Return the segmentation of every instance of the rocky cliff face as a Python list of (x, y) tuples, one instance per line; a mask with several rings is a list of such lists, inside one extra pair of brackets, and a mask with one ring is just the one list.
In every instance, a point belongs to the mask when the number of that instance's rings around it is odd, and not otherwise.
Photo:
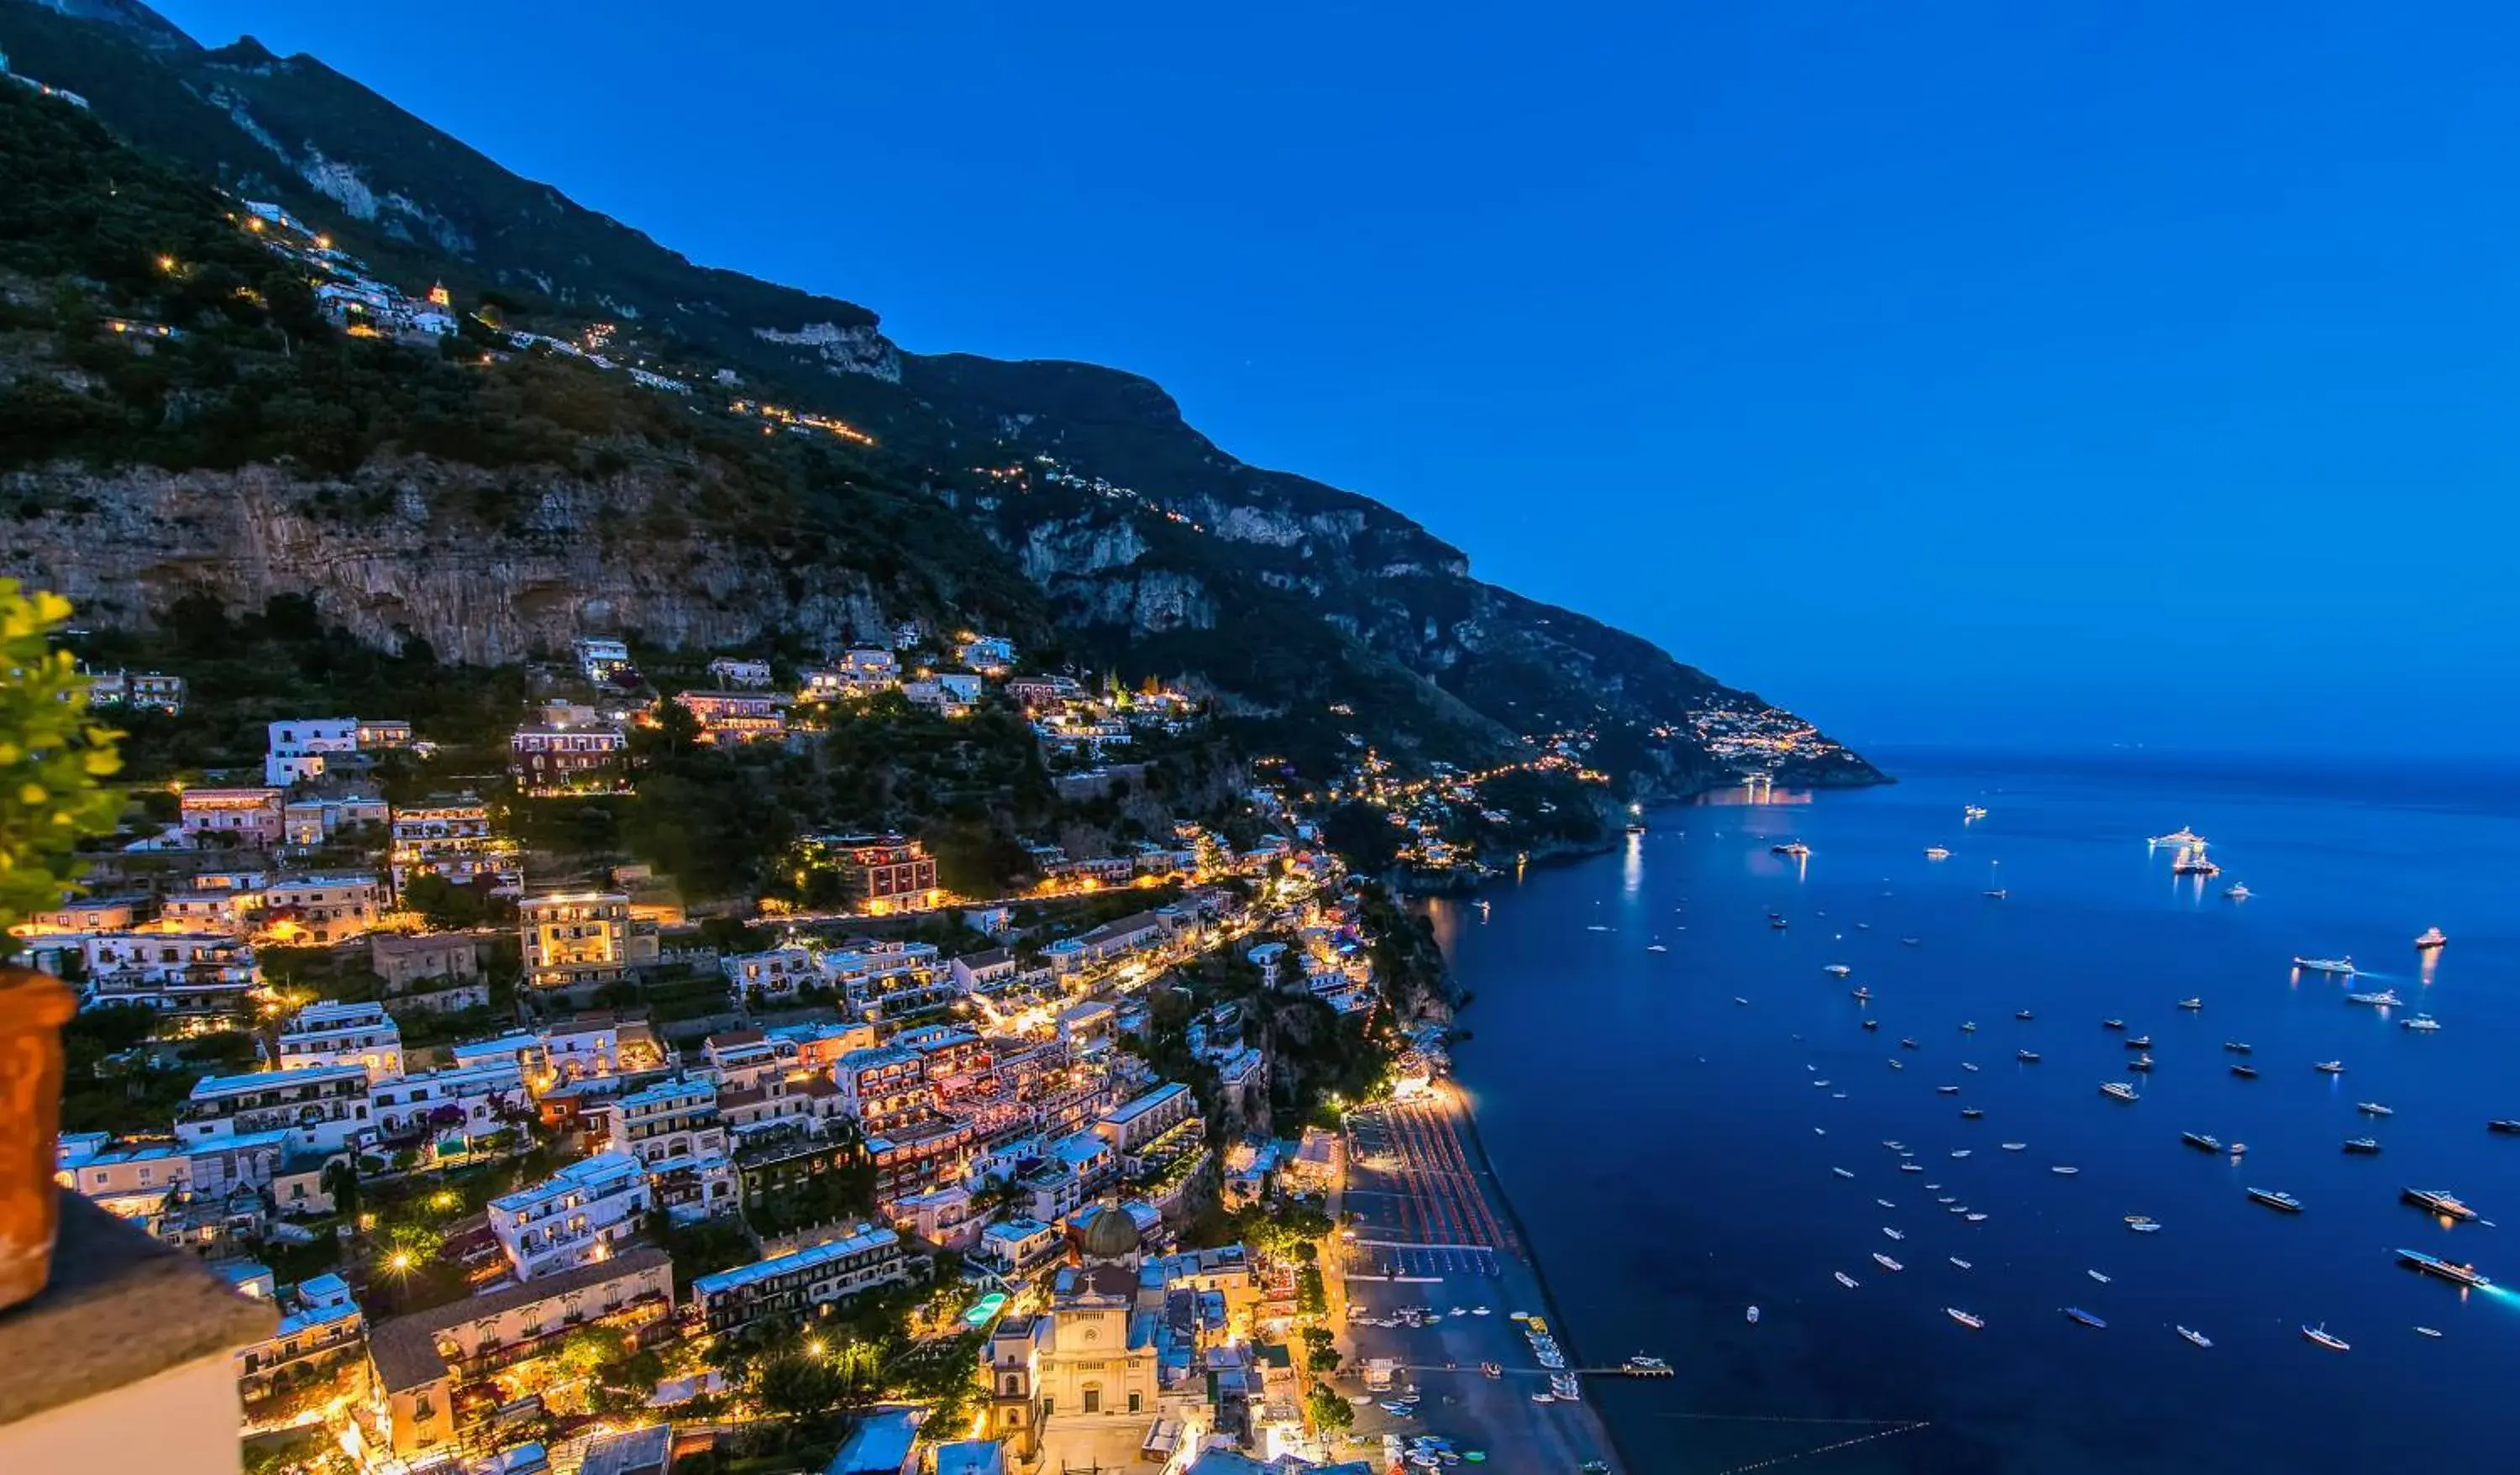
[[(301, 594), (358, 638), (390, 648), (416, 636), (447, 659), (493, 664), (562, 649), (582, 633), (636, 630), (663, 644), (693, 648), (738, 648), (776, 629), (827, 648), (874, 638), (889, 627), (889, 613), (864, 579), (827, 568), (802, 585), (766, 559), (702, 532), (621, 535), (632, 519), (686, 495), (679, 484), (628, 473), (601, 480), (410, 462), (371, 466), (347, 480), (306, 480), (267, 468), (170, 474), (135, 467), (103, 477), (63, 469), (0, 479), (0, 496), (52, 511), (14, 521), (0, 544), (0, 574), (33, 579), (68, 596), (96, 623), (145, 627), (183, 595), (205, 591), (238, 607), (254, 607), (273, 595)], [(499, 526), (487, 525), (472, 510), (491, 497), (514, 510)]]

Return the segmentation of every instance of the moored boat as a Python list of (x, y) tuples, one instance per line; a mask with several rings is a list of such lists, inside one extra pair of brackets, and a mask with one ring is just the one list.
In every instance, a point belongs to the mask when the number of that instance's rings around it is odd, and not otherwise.
[(2209, 1338), (2199, 1331), (2183, 1326), (2177, 1326), (2176, 1330), (2179, 1335), (2192, 1344), (2201, 1348), (2210, 1348), (2213, 1344)]
[(2192, 997), (2179, 1002), (2178, 1008), (2188, 1011), (2201, 1011), (2202, 1006), (2201, 998)]
[(2223, 1050), (2228, 1052), (2239, 1054), (2248, 1054), (2253, 1052), (2253, 1046), (2245, 1042), (2233, 1040), (2224, 1042)]
[(2322, 1323), (2316, 1327), (2306, 1324), (2301, 1328), (2304, 1338), (2322, 1347), (2339, 1353), (2350, 1351), (2350, 1344), (2328, 1332)]
[(2299, 1214), (2303, 1207), (2297, 1198), (2286, 1192), (2266, 1189), (2252, 1186), (2246, 1189), (2247, 1196), (2253, 1201), (2281, 1212)]
[(2132, 1102), (2138, 1100), (2138, 1096), (2132, 1083), (2124, 1082), (2106, 1082), (2099, 1087), (2100, 1094), (2121, 1101)]
[(1836, 1272), (1833, 1276), (1841, 1285), (1847, 1288), (1856, 1288), (1859, 1283), (1844, 1272)]
[(2419, 1272), (2451, 1281), (2463, 1287), (2490, 1288), (2494, 1283), (2490, 1278), (2477, 1272), (2473, 1266), (2451, 1262), (2423, 1252), (2401, 1248), (2395, 1252), (2400, 1263)]
[(2060, 1308), (2063, 1315), (2082, 1325), (2093, 1328), (2105, 1328), (2107, 1322), (2098, 1316), (2075, 1307)]
[(1875, 1252), (1871, 1257), (1875, 1263), (1884, 1269), (1893, 1272), (1898, 1272), (1904, 1270), (1904, 1266), (1896, 1260), (1885, 1254)]
[(1946, 1307), (1946, 1315), (1958, 1323), (1972, 1330), (1982, 1329), (1985, 1323), (1982, 1318), (1958, 1309)]
[(2312, 958), (2296, 955), (2292, 961), (2298, 970), (2327, 974), (2347, 976), (2355, 974), (2357, 969), (2350, 956), (2334, 959)]
[(2386, 989), (2376, 992), (2348, 994), (2347, 1003), (2385, 1007), (2400, 1006), (2403, 1003), (2402, 998), (2393, 990)]
[(2340, 1075), (2345, 1072), (2345, 1067), (2340, 1059), (2314, 1063), (2314, 1067), (2318, 1072), (2333, 1075)]
[(2020, 1050), (2016, 1051), (2016, 1059), (2023, 1063), (2038, 1063), (2042, 1057), (2038, 1052), (2026, 1050)]
[(2429, 928), (2414, 940), (2415, 949), (2426, 951), (2438, 949), (2446, 945), (2447, 935), (2437, 926)]
[(2186, 1144), (2208, 1152), (2218, 1153), (2222, 1151), (2224, 1145), (2220, 1140), (2210, 1135), (2191, 1132), (2182, 1133), (2181, 1140)]
[(2394, 1116), (2394, 1109), (2378, 1101), (2358, 1102), (2358, 1110), (2363, 1114), (2378, 1117)]
[(2381, 1143), (2375, 1139), (2369, 1138), (2345, 1139), (2342, 1149), (2345, 1153), (2355, 1155), (2378, 1155), (2382, 1149)]
[(2412, 1017), (2400, 1021), (2400, 1028), (2413, 1032), (2435, 1032), (2441, 1029), (2440, 1023), (2430, 1014), (2419, 1012)]
[(2437, 1215), (2460, 1222), (2475, 1221), (2478, 1217), (2476, 1211), (2446, 1190), (2429, 1190), (2407, 1187), (2402, 1189), (2402, 1201)]

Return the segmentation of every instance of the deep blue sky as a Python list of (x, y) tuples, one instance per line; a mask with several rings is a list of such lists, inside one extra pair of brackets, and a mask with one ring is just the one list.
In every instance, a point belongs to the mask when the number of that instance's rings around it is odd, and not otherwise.
[(1091, 359), (1150, 375), (1229, 451), (1380, 497), (1465, 548), (1484, 576), (1626, 625), (1860, 741), (2138, 741), (2228, 748), (2492, 751), (2520, 710), (2520, 573), (2512, 569), (2520, 354), (2519, 7), (2288, 3), (1601, 4), (864, 5), (770, 0), (722, 7), (625, 0), (160, 0), (196, 36), (311, 52), (501, 160), (694, 256), (867, 303), (908, 348)]

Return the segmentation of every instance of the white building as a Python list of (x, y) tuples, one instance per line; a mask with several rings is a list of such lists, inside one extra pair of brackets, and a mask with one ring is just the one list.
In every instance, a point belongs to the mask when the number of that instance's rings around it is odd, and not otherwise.
[(521, 1106), (527, 1100), (521, 1069), (514, 1056), (498, 1055), (481, 1062), (388, 1078), (372, 1085), (371, 1107), (378, 1132), (390, 1137), (426, 1130), (435, 1140), (457, 1136), (469, 1141), (503, 1128), (501, 1108)]
[(254, 950), (243, 939), (228, 933), (118, 933), (82, 938), (79, 945), (86, 975), (86, 997), (90, 1002), (145, 1004), (172, 1011), (198, 1011), (235, 1008), (246, 992), (261, 981)]
[(768, 660), (722, 656), (711, 660), (707, 669), (709, 674), (722, 688), (766, 689), (771, 685), (773, 674)]
[(762, 952), (729, 956), (721, 960), (721, 967), (740, 1001), (748, 1002), (761, 999), (781, 1000), (792, 998), (799, 988), (809, 984), (820, 986), (825, 981), (812, 951), (800, 946), (787, 946)]
[(282, 788), (325, 773), (327, 756), (358, 752), (358, 720), (352, 717), (292, 719), (269, 723), (265, 783)]
[(403, 1073), (403, 1056), (399, 1027), (381, 1004), (340, 1004), (321, 1000), (304, 1007), (284, 1026), (278, 1038), (280, 1067), (285, 1071), (323, 1066), (356, 1065), (366, 1072), (371, 1084)]
[(631, 668), (631, 658), (625, 643), (616, 639), (601, 638), (585, 638), (573, 642), (574, 652), (581, 671), (588, 681), (601, 684), (608, 681), (620, 672)]
[(487, 1210), (489, 1227), (520, 1281), (608, 1259), (614, 1245), (636, 1233), (653, 1203), (646, 1170), (638, 1160), (624, 1153), (603, 1153), (571, 1164), (541, 1184), (491, 1200)]
[(369, 1077), (363, 1066), (347, 1065), (260, 1072), (225, 1077), (206, 1077), (196, 1083), (186, 1103), (178, 1111), (174, 1129), (179, 1140), (190, 1143), (238, 1135), (287, 1130), (294, 1145), (317, 1151), (340, 1151), (370, 1131)]
[(1012, 639), (1004, 636), (978, 635), (964, 643), (958, 650), (962, 663), (972, 671), (998, 673), (1012, 669), (1014, 661), (1015, 648)]
[(670, 1165), (683, 1161), (724, 1157), (728, 1149), (727, 1134), (718, 1109), (718, 1087), (706, 1079), (685, 1077), (662, 1082), (620, 1096), (612, 1105), (608, 1149), (615, 1154), (628, 1154), (652, 1167)]

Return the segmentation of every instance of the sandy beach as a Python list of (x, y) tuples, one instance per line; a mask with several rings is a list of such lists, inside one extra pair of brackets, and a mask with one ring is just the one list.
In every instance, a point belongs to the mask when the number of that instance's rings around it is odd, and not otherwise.
[[(1548, 1319), (1563, 1342), (1543, 1288), (1456, 1095), (1446, 1089), (1431, 1096), (1359, 1110), (1348, 1121), (1342, 1212), (1355, 1217), (1329, 1287), (1346, 1361), (1332, 1386), (1352, 1398), (1367, 1392), (1366, 1371), (1371, 1360), (1392, 1360), (1392, 1397), (1413, 1392), (1421, 1398), (1408, 1415), (1395, 1414), (1374, 1402), (1357, 1407), (1356, 1454), (1381, 1463), (1382, 1436), (1436, 1435), (1503, 1471), (1573, 1475), (1590, 1461), (1620, 1465), (1606, 1428), (1588, 1402), (1533, 1402), (1552, 1387), (1513, 1313)], [(1424, 1324), (1382, 1324), (1414, 1311)], [(1565, 1348), (1570, 1367), (1584, 1364), (1573, 1347)], [(1484, 1375), (1481, 1363), (1496, 1364), (1498, 1376)]]

